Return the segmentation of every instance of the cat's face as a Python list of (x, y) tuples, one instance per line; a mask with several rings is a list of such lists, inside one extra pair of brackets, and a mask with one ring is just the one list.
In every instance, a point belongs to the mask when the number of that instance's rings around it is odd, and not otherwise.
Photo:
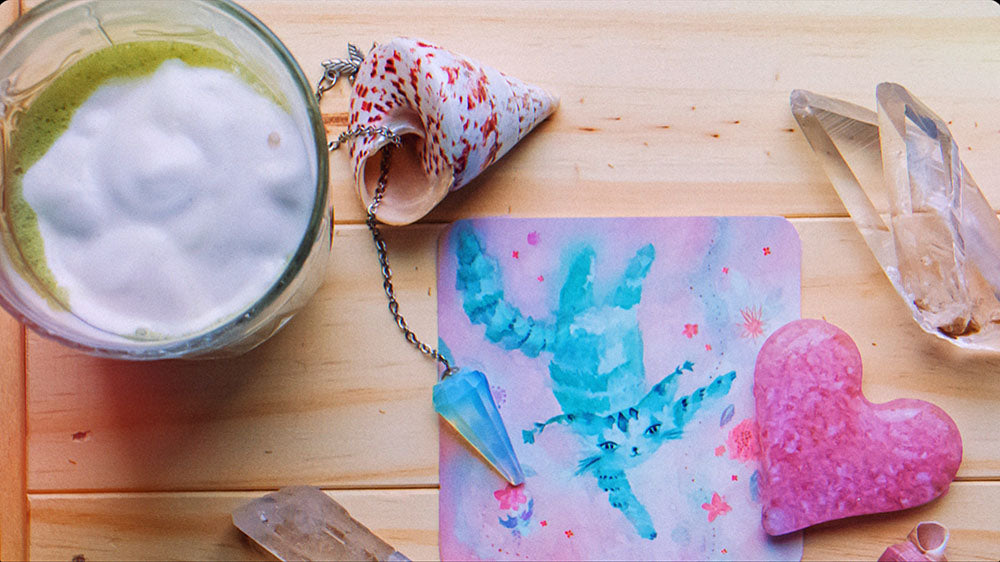
[(628, 468), (639, 464), (658, 449), (663, 440), (659, 437), (664, 424), (648, 411), (641, 411), (633, 408), (626, 412), (609, 427), (605, 428), (598, 437), (596, 442), (597, 454), (603, 457), (601, 463)]
[(680, 432), (667, 423), (663, 424), (661, 412), (655, 409), (639, 407), (626, 410), (602, 418), (600, 423), (592, 425), (589, 439), (592, 447), (591, 455), (581, 463), (581, 469), (626, 469), (639, 465), (654, 454), (665, 440), (679, 438)]

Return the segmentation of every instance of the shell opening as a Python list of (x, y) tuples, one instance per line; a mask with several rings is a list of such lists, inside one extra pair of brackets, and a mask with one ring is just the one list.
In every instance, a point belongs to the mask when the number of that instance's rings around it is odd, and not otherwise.
[(949, 537), (949, 530), (938, 522), (920, 522), (913, 530), (910, 538), (920, 550), (926, 553), (938, 553), (943, 552)]
[[(399, 131), (401, 142), (400, 146), (392, 148), (386, 184), (386, 190), (376, 214), (380, 221), (389, 224), (407, 224), (415, 221), (427, 214), (431, 210), (447, 195), (452, 179), (451, 173), (446, 171), (434, 177), (425, 173), (422, 162), (422, 154), (426, 138), (419, 132)], [(366, 159), (361, 176), (363, 199), (366, 206), (370, 203), (378, 186), (384, 152), (389, 149), (389, 145), (384, 145)]]

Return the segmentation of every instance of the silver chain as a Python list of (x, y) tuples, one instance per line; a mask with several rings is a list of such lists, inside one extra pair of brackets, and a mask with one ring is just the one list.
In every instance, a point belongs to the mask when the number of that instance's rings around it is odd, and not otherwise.
[[(383, 281), (383, 288), (388, 300), (388, 310), (407, 341), (423, 354), (437, 360), (444, 368), (441, 378), (449, 377), (458, 370), (436, 349), (421, 341), (409, 327), (405, 319), (399, 311), (399, 304), (396, 298), (392, 281), (392, 272), (389, 264), (386, 243), (378, 227), (376, 212), (386, 192), (391, 155), (394, 148), (401, 145), (402, 139), (386, 126), (369, 126), (361, 125), (341, 133), (338, 138), (328, 143), (328, 151), (334, 151), (344, 143), (359, 137), (381, 135), (390, 143), (381, 148), (382, 157), (377, 185), (371, 201), (367, 208), (366, 224), (371, 232), (380, 264)], [(352, 82), (364, 57), (354, 45), (348, 44), (349, 58), (323, 61), (324, 73), (317, 85), (316, 94), (318, 100), (322, 99), (323, 93), (333, 87), (341, 76), (345, 76)]]
[(385, 126), (374, 126), (358, 125), (354, 129), (344, 130), (335, 140), (328, 142), (328, 147), (329, 151), (337, 150), (342, 144), (357, 137), (381, 135), (390, 143), (397, 146), (401, 145), (401, 138), (397, 135), (389, 128)]
[(392, 281), (392, 272), (388, 261), (387, 248), (383, 237), (378, 227), (376, 213), (386, 191), (390, 160), (395, 144), (388, 144), (382, 150), (382, 158), (377, 186), (371, 202), (368, 207), (366, 223), (372, 235), (380, 263), (383, 280), (383, 287), (388, 300), (388, 308), (399, 328), (403, 333), (406, 340), (423, 354), (428, 356), (441, 363), (444, 369), (441, 379), (451, 375), (458, 370), (437, 350), (422, 342), (408, 326), (406, 321), (399, 311), (399, 304), (395, 296)]

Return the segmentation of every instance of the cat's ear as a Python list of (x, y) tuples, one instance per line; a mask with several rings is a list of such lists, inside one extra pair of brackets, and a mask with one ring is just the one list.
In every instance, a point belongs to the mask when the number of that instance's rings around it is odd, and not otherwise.
[(617, 418), (617, 424), (620, 431), (627, 434), (628, 428), (628, 424), (629, 424), (628, 420), (622, 412), (619, 412)]

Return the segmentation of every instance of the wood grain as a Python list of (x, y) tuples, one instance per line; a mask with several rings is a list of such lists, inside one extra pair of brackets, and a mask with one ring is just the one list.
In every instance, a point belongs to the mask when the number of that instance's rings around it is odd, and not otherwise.
[[(28, 399), (32, 422), (29, 437), (29, 486), (32, 491), (71, 490), (269, 489), (291, 481), (338, 487), (383, 486), (427, 486), (437, 483), (437, 419), (432, 409), (430, 389), (436, 377), (435, 365), (407, 345), (386, 310), (377, 260), (366, 230), (354, 226), (336, 232), (334, 256), (326, 282), (307, 310), (296, 317), (275, 340), (236, 360), (139, 364), (88, 358), (31, 335), (28, 346)], [(399, 298), (413, 328), (430, 341), (436, 341), (433, 249), (437, 227), (423, 227), (389, 234)]]
[(24, 346), (24, 331), (21, 325), (0, 308), (0, 560), (16, 560), (25, 558), (27, 542), (26, 530), (28, 525), (26, 491), (26, 412)]
[[(788, 96), (793, 88), (809, 89), (874, 108), (875, 85), (888, 79), (904, 84), (950, 122), (967, 164), (996, 208), (1000, 203), (1000, 160), (990, 156), (1000, 150), (1000, 114), (996, 111), (1000, 70), (1000, 15), (990, 1), (924, 2), (905, 11), (893, 6), (875, 9), (862, 2), (827, 3), (766, 1), (701, 3), (696, 1), (587, 3), (586, 9), (567, 10), (565, 2), (520, 2), (514, 10), (507, 2), (351, 2), (283, 0), (248, 0), (241, 3), (275, 31), (313, 82), (320, 76), (322, 60), (346, 56), (347, 41), (362, 47), (399, 35), (425, 38), (552, 90), (563, 98), (560, 110), (480, 178), (447, 199), (426, 220), (436, 223), (471, 216), (575, 216), (596, 208), (605, 216), (748, 215), (822, 216), (847, 215), (790, 114)], [(346, 150), (331, 156), (331, 184), (338, 221), (359, 223), (364, 215), (354, 191)], [(339, 85), (324, 96), (323, 111), (343, 123), (347, 111), (348, 85)]]
[[(21, 560), (27, 557), (27, 529), (28, 525), (26, 487), (26, 408), (24, 352), (24, 331), (20, 324), (0, 308), (0, 560)], [(17, 19), (20, 13), (19, 2), (3, 2), (0, 6), (0, 29), (4, 29)]]
[[(598, 212), (607, 216), (778, 214), (789, 216), (845, 215), (844, 210), (795, 125), (787, 100), (792, 88), (810, 89), (873, 107), (875, 84), (889, 79), (904, 83), (950, 121), (969, 165), (993, 203), (1000, 203), (1000, 162), (988, 155), (1000, 149), (1000, 116), (996, 111), (997, 81), (977, 77), (1000, 76), (1000, 47), (993, 40), (1000, 32), (1000, 15), (984, 2), (963, 4), (925, 3), (906, 14), (889, 9), (874, 14), (860, 2), (842, 6), (763, 1), (738, 3), (662, 2), (588, 2), (586, 9), (570, 10), (561, 2), (522, 3), (513, 11), (507, 3), (406, 3), (382, 4), (296, 3), (293, 11), (283, 2), (245, 3), (284, 38), (309, 77), (318, 77), (319, 61), (343, 55), (345, 41), (365, 46), (398, 34), (423, 37), (550, 88), (562, 97), (560, 110), (481, 178), (447, 199), (427, 220), (450, 221), (460, 217), (507, 214), (522, 216), (573, 216)], [(339, 221), (358, 222), (364, 217), (353, 191), (346, 152), (331, 157), (331, 175)], [(323, 104), (325, 113), (345, 112), (347, 86), (331, 90)]]
[[(86, 494), (31, 494), (32, 525), (31, 558), (43, 560), (65, 560), (81, 554), (87, 559), (118, 560), (266, 560), (231, 524), (230, 511), (261, 494), (238, 492), (210, 492), (198, 493)], [(1000, 483), (954, 483), (949, 493), (931, 504), (891, 515), (878, 515), (825, 524), (805, 534), (804, 560), (874, 560), (891, 544), (902, 541), (915, 523), (936, 517), (950, 527), (951, 535), (948, 550), (950, 560), (995, 560), (1000, 553), (1000, 533), (995, 524), (995, 506), (1000, 500)], [(437, 492), (433, 490), (360, 490), (327, 492), (348, 509), (353, 516), (414, 560), (437, 559)]]
[[(68, 560), (80, 554), (89, 560), (275, 560), (271, 556), (261, 551), (232, 524), (231, 511), (264, 493), (230, 492), (200, 493), (91, 494), (69, 495), (32, 495), (30, 499), (32, 514), (31, 558), (39, 560)], [(415, 560), (437, 559), (437, 492), (433, 490), (379, 490), (375, 491), (333, 491), (329, 494), (350, 512), (352, 516), (399, 550)]]
[[(306, 312), (295, 318), (277, 338), (245, 357), (231, 361), (183, 363), (131, 364), (85, 357), (30, 334), (28, 342), (29, 486), (30, 491), (98, 490), (269, 489), (297, 480), (330, 487), (429, 486), (437, 483), (437, 424), (430, 402), (434, 366), (406, 345), (384, 308), (377, 263), (365, 228), (343, 226), (336, 235), (333, 263), (326, 282)], [(959, 475), (964, 478), (1000, 478), (999, 410), (989, 406), (1000, 402), (999, 356), (964, 352), (919, 330), (848, 219), (794, 220), (803, 242), (803, 315), (824, 317), (842, 327), (859, 342), (865, 366), (864, 390), (874, 402), (912, 396), (940, 404), (956, 421), (965, 442), (965, 457)], [(430, 341), (435, 340), (434, 246), (441, 227), (430, 225), (389, 230), (399, 297), (415, 330)]]
[[(241, 2), (285, 42), (311, 81), (318, 77), (321, 60), (343, 56), (348, 40), (364, 48), (397, 34), (423, 37), (560, 93), (561, 109), (479, 179), (446, 199), (421, 225), (387, 230), (397, 291), (409, 324), (426, 340), (435, 341), (435, 241), (445, 222), (472, 216), (780, 215), (792, 218), (803, 242), (803, 316), (827, 318), (857, 340), (865, 365), (864, 391), (875, 402), (911, 396), (937, 403), (955, 419), (964, 438), (964, 457), (957, 482), (946, 497), (914, 510), (820, 526), (806, 534), (806, 559), (874, 559), (921, 519), (939, 519), (953, 529), (951, 559), (998, 559), (1000, 542), (995, 517), (1000, 481), (1000, 356), (960, 350), (919, 330), (864, 244), (788, 111), (790, 90), (804, 88), (874, 107), (874, 85), (886, 79), (904, 84), (949, 122), (967, 165), (996, 209), (1000, 204), (1000, 42), (1000, 11), (989, 1), (896, 3), (838, 2), (591, 2), (568, 10), (566, 2), (371, 2), (248, 0)], [(385, 308), (377, 263), (351, 183), (346, 151), (331, 155), (331, 184), (337, 220), (333, 257), (325, 283), (308, 307), (268, 344), (237, 360), (132, 364), (85, 357), (29, 333), (22, 355), (22, 331), (0, 315), (0, 459), (0, 558), (68, 559), (80, 553), (89, 559), (259, 559), (228, 521), (231, 508), (268, 490), (298, 482), (324, 486), (356, 516), (402, 550), (418, 559), (437, 557), (437, 421), (429, 402), (435, 367), (403, 341)], [(345, 127), (348, 89), (338, 85), (321, 104), (330, 133)], [(0, 4), (0, 18), (12, 16), (19, 2)], [(27, 486), (31, 525), (24, 514)], [(25, 10), (40, 1), (19, 0)]]

